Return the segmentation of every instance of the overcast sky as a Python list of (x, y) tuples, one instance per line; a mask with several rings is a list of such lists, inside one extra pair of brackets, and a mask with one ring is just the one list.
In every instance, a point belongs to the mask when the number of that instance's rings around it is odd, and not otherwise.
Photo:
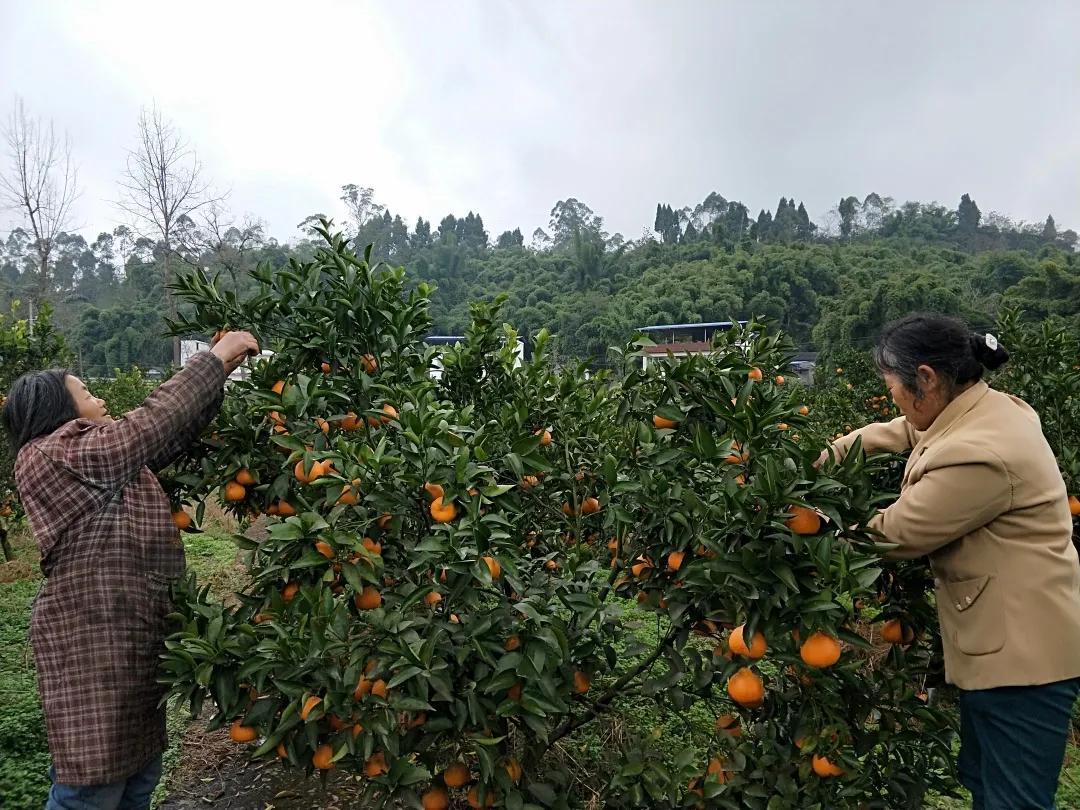
[(75, 214), (88, 238), (119, 223), (116, 182), (135, 138), (140, 106), (156, 103), (189, 139), (234, 211), (260, 216), (279, 240), (297, 237), (296, 223), (317, 210), (341, 217), (340, 185), (374, 186), (377, 199), (408, 220), (479, 211), (491, 235), (520, 225), (527, 239), (559, 199), (576, 196), (604, 217), (608, 229), (634, 239), (652, 222), (656, 204), (693, 205), (714, 190), (751, 208), (774, 207), (781, 194), (803, 200), (814, 218), (845, 196), (870, 193), (956, 205), (961, 193), (970, 192), (982, 209), (1038, 221), (1052, 212), (1060, 227), (1080, 227), (1080, 2), (1012, 2), (613, 2), (314, 2), (149, 2), (0, 0), (0, 101), (6, 116), (18, 94), (30, 110), (70, 132), (84, 190)]

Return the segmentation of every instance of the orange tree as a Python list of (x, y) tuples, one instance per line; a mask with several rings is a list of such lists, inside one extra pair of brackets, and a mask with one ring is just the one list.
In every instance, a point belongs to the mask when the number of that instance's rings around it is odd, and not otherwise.
[[(645, 701), (669, 717), (700, 709), (717, 718), (675, 753), (651, 736), (625, 745), (590, 786), (607, 806), (828, 807), (916, 807), (927, 789), (950, 787), (950, 719), (918, 698), (929, 662), (929, 635), (908, 615), (887, 653), (870, 656), (857, 627), (857, 604), (875, 598), (898, 615), (874, 539), (862, 527), (881, 498), (872, 478), (885, 462), (855, 454), (819, 473), (812, 465), (817, 449), (789, 438), (807, 425), (801, 392), (776, 378), (791, 356), (787, 341), (759, 322), (721, 338), (714, 355), (641, 371), (637, 344), (626, 347), (620, 371), (590, 376), (581, 365), (554, 369), (545, 332), (537, 336), (531, 360), (515, 368), (513, 330), (497, 327), (500, 301), (475, 305), (464, 343), (444, 355), (442, 379), (432, 380), (426, 285), (407, 289), (403, 270), (369, 264), (323, 224), (324, 245), (311, 261), (253, 273), (260, 292), (241, 302), (198, 272), (178, 281), (177, 292), (193, 306), (175, 331), (250, 328), (275, 355), (256, 364), (250, 380), (230, 385), (221, 418), (196, 456), (182, 464), (171, 489), (179, 504), (217, 497), (242, 520), (270, 514), (267, 540), (236, 539), (252, 552), (251, 585), (231, 606), (213, 603), (191, 580), (178, 593), (179, 630), (169, 641), (164, 667), (172, 691), (198, 712), (209, 697), (216, 710), (213, 721), (258, 756), (313, 771), (344, 767), (364, 775), (370, 801), (420, 806), (568, 807), (582, 801), (557, 755), (599, 719)], [(640, 616), (654, 615), (658, 629), (646, 645), (633, 631)]]

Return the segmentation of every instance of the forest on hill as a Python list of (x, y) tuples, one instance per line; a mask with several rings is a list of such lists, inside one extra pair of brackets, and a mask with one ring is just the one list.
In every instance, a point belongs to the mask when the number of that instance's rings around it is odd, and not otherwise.
[[(362, 245), (372, 244), (373, 256), (405, 267), (412, 282), (434, 282), (433, 313), (436, 333), (460, 334), (467, 321), (468, 303), (507, 293), (505, 316), (526, 337), (545, 327), (557, 336), (559, 354), (603, 366), (609, 346), (625, 344), (640, 326), (761, 316), (775, 320), (809, 351), (869, 343), (882, 323), (916, 308), (956, 313), (976, 324), (990, 324), (1002, 303), (1015, 303), (1036, 320), (1056, 316), (1080, 327), (1080, 261), (1075, 230), (1059, 230), (1052, 216), (1037, 224), (1017, 223), (997, 213), (983, 214), (966, 193), (954, 209), (934, 203), (897, 202), (877, 194), (844, 198), (818, 223), (812, 222), (803, 204), (788, 198), (754, 216), (743, 203), (712, 193), (696, 205), (679, 208), (658, 202), (652, 225), (634, 240), (606, 232), (602, 216), (573, 197), (554, 204), (548, 226), (526, 238), (519, 229), (492, 235), (479, 213), (410, 222), (379, 204), (372, 189), (347, 184), (340, 195), (347, 215), (335, 224)], [(171, 341), (162, 336), (170, 304), (165, 293), (166, 278), (198, 266), (222, 277), (224, 286), (242, 291), (252, 283), (245, 272), (262, 262), (281, 268), (291, 255), (309, 255), (318, 213), (300, 223), (298, 238), (280, 240), (268, 234), (257, 219), (232, 220), (219, 200), (179, 219), (167, 245), (123, 224), (89, 242), (77, 233), (59, 232), (44, 275), (31, 232), (16, 227), (0, 245), (0, 305), (7, 318), (26, 316), (29, 305), (47, 303), (82, 375), (102, 376), (130, 366), (165, 368), (173, 358)]]

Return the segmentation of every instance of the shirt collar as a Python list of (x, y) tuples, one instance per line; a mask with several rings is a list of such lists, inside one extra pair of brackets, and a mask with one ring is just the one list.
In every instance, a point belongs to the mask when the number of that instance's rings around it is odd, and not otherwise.
[(924, 444), (945, 433), (963, 416), (968, 412), (985, 396), (990, 388), (985, 381), (980, 381), (956, 397), (946, 406), (927, 430), (923, 433), (920, 443)]

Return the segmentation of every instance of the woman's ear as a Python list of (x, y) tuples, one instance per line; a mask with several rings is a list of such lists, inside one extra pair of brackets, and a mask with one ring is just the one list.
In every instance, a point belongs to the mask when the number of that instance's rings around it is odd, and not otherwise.
[(934, 368), (924, 364), (919, 366), (916, 371), (916, 375), (920, 393), (925, 394), (931, 392), (936, 392), (940, 383), (940, 377)]

